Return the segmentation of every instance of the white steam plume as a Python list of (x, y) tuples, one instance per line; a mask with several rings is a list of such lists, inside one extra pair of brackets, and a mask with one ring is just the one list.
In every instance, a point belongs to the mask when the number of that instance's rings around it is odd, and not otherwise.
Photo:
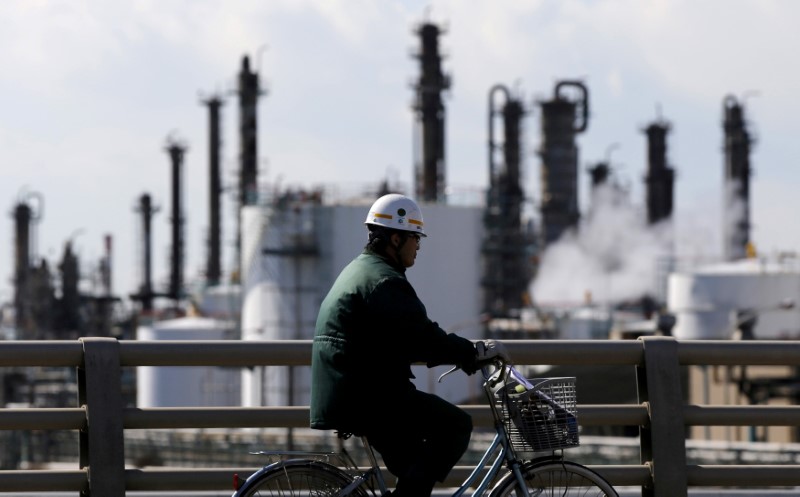
[(583, 302), (589, 293), (593, 301), (606, 302), (617, 302), (657, 294), (659, 279), (658, 262), (670, 255), (672, 240), (672, 222), (667, 220), (651, 226), (647, 222), (645, 213), (629, 204), (625, 195), (616, 186), (600, 185), (593, 191), (592, 210), (581, 222), (578, 230), (565, 233), (559, 240), (548, 247), (542, 256), (537, 276), (532, 284), (531, 293), (536, 304), (574, 304)]

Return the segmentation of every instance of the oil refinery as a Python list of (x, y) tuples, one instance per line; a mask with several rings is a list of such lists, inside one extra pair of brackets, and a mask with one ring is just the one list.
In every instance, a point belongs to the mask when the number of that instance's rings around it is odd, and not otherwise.
[[(136, 196), (140, 283), (128, 296), (112, 292), (113, 236), (105, 237), (98, 275), (88, 276), (67, 240), (59, 260), (48, 261), (36, 252), (37, 228), (45, 202), (35, 191), (23, 191), (11, 207), (14, 224), (14, 299), (3, 307), (2, 328), (6, 340), (74, 339), (80, 336), (116, 337), (127, 340), (311, 340), (318, 306), (338, 273), (367, 243), (363, 222), (368, 206), (381, 194), (400, 191), (420, 201), (430, 237), (423, 240), (419, 258), (409, 277), (432, 318), (445, 329), (472, 339), (634, 339), (643, 335), (672, 335), (681, 339), (797, 339), (800, 335), (800, 266), (790, 253), (774, 261), (757, 255), (751, 239), (750, 157), (753, 141), (745, 103), (733, 96), (720, 94), (723, 150), (719, 161), (725, 177), (724, 260), (684, 260), (675, 253), (670, 224), (675, 205), (676, 167), (669, 162), (669, 135), (675, 125), (660, 115), (642, 128), (645, 199), (632, 198), (609, 157), (583, 168), (578, 137), (592, 131), (591, 85), (572, 78), (556, 81), (545, 97), (530, 102), (515, 85), (499, 82), (486, 90), (486, 148), (487, 188), (465, 192), (450, 187), (446, 148), (447, 107), (443, 94), (453, 82), (445, 70), (440, 41), (444, 29), (427, 21), (415, 28), (419, 73), (414, 81), (409, 126), (413, 126), (413, 186), (375, 174), (354, 190), (310, 183), (301, 189), (258, 177), (257, 106), (266, 92), (248, 55), (241, 59), (233, 98), (215, 94), (201, 100), (208, 111), (208, 234), (202, 278), (187, 278), (183, 179), (186, 144), (170, 133), (164, 146), (171, 172), (169, 275), (166, 285), (154, 284), (152, 218), (158, 210), (150, 192)], [(130, 404), (142, 407), (307, 405), (310, 373), (306, 367), (257, 367), (248, 369), (144, 367), (126, 377)], [(235, 98), (239, 117), (237, 212), (229, 222), (236, 227), (235, 264), (223, 264), (221, 226), (220, 109)], [(4, 371), (2, 399), (5, 405), (57, 406), (71, 403), (70, 374), (45, 369)], [(686, 374), (694, 396), (710, 389), (723, 389), (743, 401), (796, 401), (791, 391), (767, 391), (763, 379), (797, 382), (796, 371), (740, 372), (757, 375), (749, 382), (716, 381), (705, 370)], [(445, 368), (414, 368), (418, 387), (459, 403), (480, 393), (477, 380), (463, 376), (440, 385), (435, 380)], [(604, 243), (595, 238), (601, 220), (626, 232)], [(797, 433), (761, 435), (761, 440), (797, 442)], [(591, 203), (582, 213), (579, 187), (588, 183)], [(525, 180), (535, 170), (539, 178), (536, 192)], [(527, 146), (539, 136), (535, 159)], [(723, 439), (742, 441), (738, 435), (718, 434)], [(536, 163), (526, 174), (525, 162)]]

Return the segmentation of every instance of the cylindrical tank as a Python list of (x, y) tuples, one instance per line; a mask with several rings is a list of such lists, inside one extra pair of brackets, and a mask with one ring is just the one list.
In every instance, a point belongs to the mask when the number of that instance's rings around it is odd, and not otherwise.
[(672, 334), (679, 339), (728, 339), (733, 337), (744, 314), (755, 315), (757, 319), (754, 331), (754, 339), (779, 339), (800, 337), (800, 312), (796, 306), (800, 301), (800, 272), (797, 268), (750, 259), (701, 268), (690, 272), (673, 273), (669, 276), (667, 303), (670, 311), (678, 318)]
[[(241, 374), (237, 368), (170, 366), (144, 366), (138, 368), (137, 391), (137, 406), (141, 408), (160, 407), (235, 406), (240, 405), (240, 394)], [(232, 323), (206, 318), (180, 318), (157, 322), (149, 326), (142, 326), (137, 330), (139, 340), (187, 340), (222, 340), (231, 338), (234, 330)]]

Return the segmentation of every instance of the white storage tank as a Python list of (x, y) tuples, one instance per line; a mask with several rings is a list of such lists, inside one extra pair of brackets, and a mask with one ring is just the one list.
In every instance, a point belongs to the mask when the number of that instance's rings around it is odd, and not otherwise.
[(754, 334), (755, 339), (800, 339), (800, 273), (796, 265), (753, 259), (744, 259), (738, 261), (701, 267), (691, 271), (674, 273), (669, 276), (667, 301), (668, 309), (677, 319), (672, 335), (679, 339), (728, 339), (733, 338), (743, 313), (753, 313), (757, 318)]
[[(195, 407), (240, 406), (241, 372), (239, 368), (171, 366), (142, 366), (137, 369), (137, 406), (141, 408), (158, 407)], [(175, 340), (182, 341), (205, 340), (226, 340), (234, 337), (234, 326), (232, 322), (207, 318), (188, 317), (156, 322), (149, 326), (140, 326), (137, 331), (138, 340), (145, 341)]]

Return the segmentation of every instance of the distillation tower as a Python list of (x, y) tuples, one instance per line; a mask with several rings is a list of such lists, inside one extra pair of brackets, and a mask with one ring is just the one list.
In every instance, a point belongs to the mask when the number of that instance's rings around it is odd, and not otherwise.
[(244, 55), (238, 79), (240, 155), (240, 170), (237, 217), (238, 221), (237, 226), (236, 247), (237, 261), (241, 261), (242, 248), (241, 244), (242, 234), (241, 215), (240, 209), (246, 206), (256, 205), (258, 201), (258, 176), (257, 125), (257, 106), (258, 98), (265, 93), (260, 86), (259, 74), (251, 69), (249, 57)]
[(645, 180), (647, 199), (647, 215), (649, 224), (655, 224), (671, 217), (673, 209), (674, 169), (667, 165), (667, 144), (666, 139), (670, 129), (669, 123), (659, 119), (644, 129), (647, 139), (647, 148), (648, 170)]
[[(38, 338), (34, 307), (34, 296), (35, 286), (34, 281), (35, 269), (32, 262), (32, 256), (35, 251), (35, 231), (31, 229), (32, 225), (40, 220), (43, 202), (43, 198), (38, 194), (24, 193), (14, 207), (13, 212), (15, 231), (15, 263), (14, 284), (15, 292), (14, 296), (15, 324), (20, 339), (31, 339)], [(37, 200), (38, 208), (34, 207), (31, 200)]]
[(750, 240), (750, 177), (751, 173), (750, 158), (750, 151), (752, 140), (746, 126), (743, 106), (735, 97), (729, 95), (724, 100), (724, 187), (725, 203), (723, 207), (724, 227), (724, 256), (726, 260), (734, 260), (746, 257)]
[[(578, 198), (578, 149), (575, 141), (577, 133), (585, 131), (588, 126), (588, 90), (583, 83), (576, 81), (562, 81), (556, 84), (553, 99), (541, 102), (541, 123), (542, 143), (539, 153), (542, 161), (541, 172), (541, 246), (545, 247), (560, 238), (564, 232), (576, 226), (580, 216)], [(579, 91), (577, 100), (568, 98), (565, 91), (568, 87)]]
[[(505, 317), (525, 304), (525, 296), (532, 270), (528, 265), (530, 242), (523, 230), (522, 213), (524, 194), (521, 186), (522, 130), (522, 119), (526, 112), (520, 99), (513, 97), (504, 85), (496, 85), (489, 91), (488, 126), (488, 147), (489, 181), (486, 211), (484, 215), (485, 236), (482, 250), (484, 261), (482, 284), (484, 292), (484, 312), (494, 317)], [(502, 133), (496, 129), (496, 124), (502, 124)]]
[(172, 300), (178, 302), (184, 295), (183, 283), (184, 243), (184, 220), (182, 210), (182, 170), (183, 160), (187, 147), (170, 136), (165, 149), (170, 156), (172, 176), (171, 223), (172, 242), (170, 256), (170, 265), (171, 269), (167, 294)]
[(414, 174), (416, 199), (426, 202), (444, 202), (445, 188), (445, 109), (442, 99), (442, 92), (450, 87), (450, 78), (442, 72), (438, 41), (441, 30), (435, 24), (425, 23), (416, 29), (421, 41), (421, 50), (416, 56), (420, 63), (421, 75), (415, 87), (416, 95), (413, 107), (415, 114), (414, 145), (414, 157), (415, 163)]
[(209, 218), (208, 249), (205, 278), (208, 285), (213, 286), (220, 284), (222, 272), (221, 261), (221, 209), (220, 202), (222, 190), (220, 167), (221, 134), (220, 129), (220, 112), (224, 101), (218, 96), (214, 95), (202, 102), (208, 107), (209, 117)]

